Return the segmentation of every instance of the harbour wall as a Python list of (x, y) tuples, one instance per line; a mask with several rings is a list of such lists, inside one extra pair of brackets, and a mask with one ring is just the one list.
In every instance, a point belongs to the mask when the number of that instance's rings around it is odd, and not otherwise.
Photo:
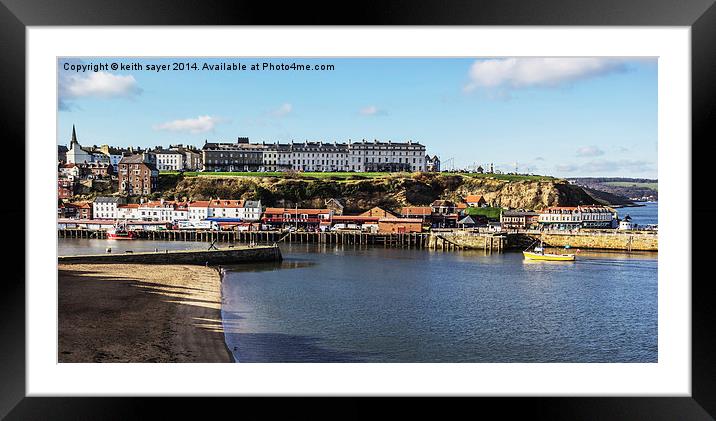
[(468, 231), (438, 231), (431, 233), (429, 240), (429, 248), (440, 250), (473, 249), (501, 252), (507, 248), (507, 236), (488, 233), (479, 233)]
[(278, 246), (257, 246), (242, 248), (232, 248), (217, 250), (180, 250), (159, 252), (111, 253), (92, 255), (64, 256), (58, 257), (58, 263), (128, 263), (151, 264), (178, 264), (201, 265), (234, 264), (281, 261), (282, 257), (281, 252)]
[(563, 233), (527, 233), (507, 234), (507, 247), (514, 249), (524, 249), (540, 239), (544, 242), (545, 246), (558, 247), (569, 246), (573, 248), (633, 251), (658, 251), (658, 234), (654, 232), (620, 232), (585, 232)]

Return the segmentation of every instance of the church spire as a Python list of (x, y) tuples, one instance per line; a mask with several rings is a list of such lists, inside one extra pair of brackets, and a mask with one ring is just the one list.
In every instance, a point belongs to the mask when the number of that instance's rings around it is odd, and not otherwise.
[(71, 143), (77, 143), (76, 133), (74, 124), (73, 123), (72, 132)]

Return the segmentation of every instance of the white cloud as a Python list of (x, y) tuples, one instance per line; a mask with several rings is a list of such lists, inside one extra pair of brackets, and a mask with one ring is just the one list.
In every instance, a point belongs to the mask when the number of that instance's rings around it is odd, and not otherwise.
[(379, 108), (374, 105), (370, 105), (363, 108), (359, 110), (359, 114), (366, 116), (371, 116), (384, 115), (388, 113), (384, 112), (386, 111)]
[(85, 76), (77, 75), (72, 75), (60, 80), (61, 84), (60, 89), (62, 96), (68, 98), (93, 97), (101, 98), (124, 97), (132, 97), (141, 94), (142, 91), (133, 75), (123, 76), (105, 72), (95, 72)]
[(596, 146), (582, 146), (577, 149), (576, 156), (579, 157), (593, 157), (600, 156), (604, 154), (604, 152)]
[(179, 132), (188, 132), (193, 134), (206, 132), (214, 130), (216, 124), (226, 121), (222, 118), (205, 115), (199, 117), (180, 120), (175, 120), (152, 126), (156, 130), (163, 130)]
[(469, 71), (469, 81), (464, 87), (465, 91), (471, 91), (478, 88), (497, 88), (502, 87), (513, 88), (536, 87), (555, 87), (566, 83), (619, 71), (624, 71), (626, 67), (625, 62), (619, 59), (597, 58), (499, 58), (497, 59), (477, 60), (472, 65)]
[(271, 116), (278, 118), (284, 117), (291, 113), (293, 111), (293, 107), (292, 104), (288, 103), (284, 103), (279, 107), (271, 112)]

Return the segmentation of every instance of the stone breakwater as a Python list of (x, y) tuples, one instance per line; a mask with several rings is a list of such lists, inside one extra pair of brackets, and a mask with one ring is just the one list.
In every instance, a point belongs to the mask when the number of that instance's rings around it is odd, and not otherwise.
[(658, 234), (655, 232), (643, 233), (645, 232), (577, 232), (572, 233), (514, 234), (508, 234), (508, 248), (522, 248), (527, 247), (536, 240), (541, 239), (546, 246), (557, 247), (564, 247), (568, 245), (573, 248), (588, 249), (616, 250), (631, 251), (658, 251)]
[(122, 253), (111, 253), (92, 255), (64, 256), (58, 257), (58, 262), (62, 264), (97, 263), (127, 263), (150, 264), (174, 264), (197, 265), (238, 264), (244, 263), (282, 261), (281, 251), (278, 246), (256, 246), (253, 247), (229, 248), (217, 250), (179, 250), (152, 252)]
[(439, 232), (431, 236), (429, 243), (432, 248), (450, 250), (458, 248), (497, 251), (502, 251), (508, 249), (525, 249), (541, 238), (546, 246), (557, 247), (563, 247), (568, 245), (573, 248), (633, 251), (658, 251), (658, 236), (656, 232), (586, 232), (564, 233), (520, 233), (498, 234), (475, 233), (468, 231)]

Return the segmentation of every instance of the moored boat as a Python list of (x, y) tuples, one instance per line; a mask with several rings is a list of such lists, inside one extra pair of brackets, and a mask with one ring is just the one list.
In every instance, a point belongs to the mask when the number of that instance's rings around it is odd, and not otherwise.
[(542, 245), (542, 241), (540, 241), (540, 247), (535, 247), (533, 251), (523, 250), (523, 256), (527, 259), (531, 260), (554, 261), (576, 261), (576, 254), (559, 254), (545, 253)]
[(106, 238), (110, 240), (132, 240), (138, 237), (137, 236), (136, 232), (128, 230), (126, 227), (126, 224), (120, 223), (116, 223), (113, 227), (109, 228), (106, 232)]

